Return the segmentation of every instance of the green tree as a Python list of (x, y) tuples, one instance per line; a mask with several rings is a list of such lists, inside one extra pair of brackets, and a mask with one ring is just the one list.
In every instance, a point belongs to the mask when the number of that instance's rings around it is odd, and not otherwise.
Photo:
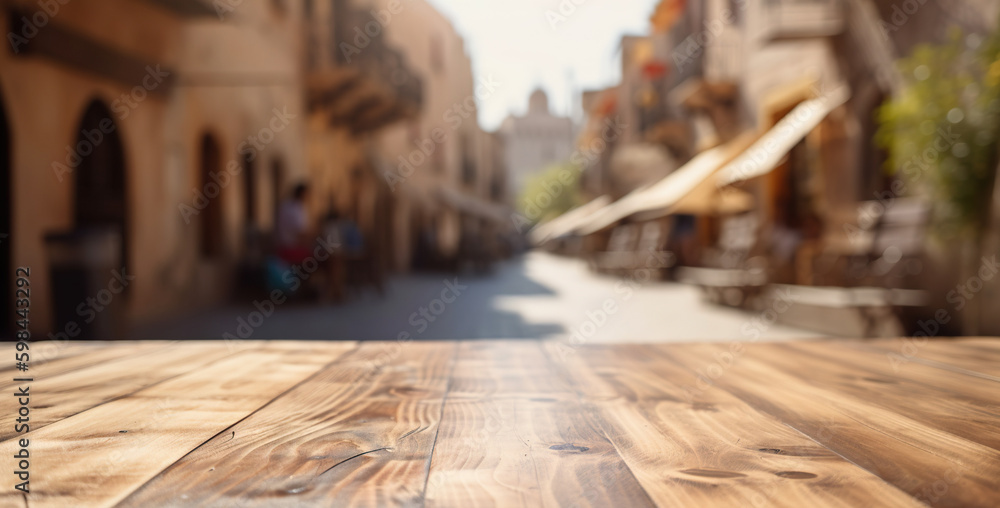
[[(934, 229), (949, 253), (944, 256), (956, 271), (955, 275), (960, 281), (975, 275), (980, 258), (990, 243), (996, 243), (996, 237), (989, 232), (994, 211), (993, 197), (998, 161), (998, 136), (1000, 132), (1000, 35), (996, 31), (985, 38), (976, 34), (965, 35), (955, 28), (945, 43), (921, 45), (908, 57), (899, 62), (906, 84), (903, 90), (879, 109), (880, 128), (876, 140), (889, 151), (888, 171), (900, 173), (903, 179), (920, 193), (930, 198), (935, 206)], [(985, 316), (983, 297), (972, 300), (962, 313), (964, 333), (977, 334)]]
[(956, 28), (944, 44), (922, 44), (908, 57), (899, 62), (906, 84), (902, 92), (881, 107), (878, 113), (880, 125), (876, 140), (890, 153), (886, 169), (902, 176), (905, 181), (935, 203), (935, 230), (947, 237), (981, 238), (983, 230), (988, 224), (992, 194), (998, 159), (998, 128), (1000, 124), (1000, 37), (996, 32), (986, 38), (976, 35), (965, 36)]
[(534, 177), (528, 180), (518, 200), (518, 207), (520, 212), (531, 221), (537, 223), (550, 220), (582, 204), (579, 186), (580, 168), (576, 165), (569, 163), (564, 163), (550, 166)]

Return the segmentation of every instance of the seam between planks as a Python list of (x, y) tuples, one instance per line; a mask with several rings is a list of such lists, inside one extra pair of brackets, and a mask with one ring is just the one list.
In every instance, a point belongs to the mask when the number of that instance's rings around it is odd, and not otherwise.
[[(865, 406), (871, 407), (892, 413), (897, 416), (921, 424), (959, 441), (990, 450), (997, 450), (992, 447), (957, 434), (947, 429), (920, 421), (914, 416), (907, 416), (887, 406), (875, 402), (871, 402), (857, 395), (839, 392), (835, 388), (816, 383), (813, 379), (807, 378), (793, 372), (780, 370), (780, 372), (797, 379), (802, 383), (821, 392), (831, 393)], [(847, 413), (835, 406), (829, 406), (842, 416), (885, 437), (885, 438), (934, 456), (944, 462), (964, 466), (952, 458), (942, 456), (938, 452), (924, 448), (915, 444), (899, 438), (890, 432), (873, 426)], [(776, 347), (783, 349), (801, 352), (805, 351), (786, 344), (777, 344)], [(767, 366), (778, 370), (776, 365), (767, 360), (756, 360)], [(874, 372), (863, 367), (858, 369), (865, 372)], [(859, 352), (873, 352), (866, 350), (862, 350)]]
[[(125, 398), (130, 397), (141, 391), (148, 389), (190, 373), (195, 369), (191, 369), (149, 384), (139, 387), (132, 391), (118, 396), (113, 397), (71, 414), (66, 415), (55, 421), (37, 426), (36, 430), (84, 413), (91, 410), (109, 403)], [(234, 356), (263, 347), (263, 343), (252, 348), (243, 350), (217, 359), (198, 367), (198, 369), (208, 367), (216, 363), (233, 357)], [(5, 439), (0, 439), (1, 443), (17, 438), (19, 436), (12, 436)], [(127, 359), (133, 357), (130, 355), (115, 360)], [(180, 344), (181, 340), (170, 344), (173, 345)], [(58, 374), (60, 375), (72, 372), (79, 369)], [(150, 354), (150, 350), (142, 354)], [(160, 351), (158, 348), (152, 351)]]
[[(595, 413), (594, 408), (583, 400), (582, 394), (578, 391), (576, 386), (572, 379), (566, 374), (565, 369), (556, 364), (549, 351), (540, 340), (536, 341), (550, 367), (571, 389), (581, 409), (585, 412), (590, 423), (600, 430), (600, 434), (605, 440), (614, 450), (616, 455), (629, 474), (644, 494), (650, 506), (660, 506), (652, 497), (646, 489), (646, 486), (639, 479), (628, 462), (622, 455), (618, 446), (610, 437), (600, 418)], [(580, 364), (590, 369), (590, 365), (581, 359)]]
[[(749, 402), (730, 392), (726, 392), (747, 404), (762, 414), (766, 415), (774, 419), (783, 425), (801, 435), (837, 456), (846, 462), (867, 473), (883, 484), (901, 493), (905, 496), (912, 498), (917, 503), (922, 503), (919, 499), (903, 489), (899, 486), (888, 481), (869, 469), (857, 463), (846, 456), (816, 440), (813, 436), (787, 422), (783, 421), (775, 415), (754, 406)], [(853, 420), (849, 415), (844, 415), (850, 418)]]
[[(885, 485), (912, 499), (917, 503), (922, 503), (917, 498), (897, 485), (890, 482), (873, 471), (855, 462), (842, 454), (819, 441), (812, 435), (784, 420), (779, 416), (755, 404), (753, 400), (742, 397), (738, 394), (718, 384), (713, 384), (712, 388), (718, 389), (741, 401), (751, 408), (801, 435), (861, 470), (867, 473)], [(900, 440), (859, 420), (835, 407), (830, 406), (842, 416), (872, 430), (908, 446), (915, 446)], [(697, 373), (665, 350), (667, 354), (661, 355), (668, 361), (692, 374)], [(821, 390), (830, 391), (826, 387), (819, 386), (807, 381), (803, 380), (812, 387)], [(948, 460), (919, 447), (914, 447), (937, 456), (943, 460)], [(802, 380), (799, 376), (782, 371), (781, 372)]]
[[(37, 366), (45, 365), (57, 361), (76, 357), (109, 347), (101, 343), (90, 343), (85, 345), (77, 345), (82, 346), (80, 350), (63, 356), (61, 355), (55, 358), (43, 360), (31, 360), (31, 364)], [(5, 376), (15, 371), (17, 367), (13, 364), (9, 366), (0, 367), (0, 374)], [(52, 340), (44, 340), (36, 343), (31, 341), (31, 345), (38, 347), (42, 347), (47, 344), (53, 344)], [(12, 341), (10, 342), (4, 342), (4, 345), (9, 345), (13, 346), (17, 343)]]
[[(120, 506), (134, 494), (142, 489), (166, 471), (219, 436), (224, 434), (234, 427), (270, 405), (293, 390), (316, 377), (344, 358), (347, 354), (357, 351), (361, 346), (361, 342), (356, 341), (353, 348), (342, 351), (329, 362), (276, 396), (217, 433), (211, 436), (159, 471), (140, 485), (128, 492), (117, 502), (113, 506)], [(261, 347), (274, 341), (261, 342)], [(231, 357), (226, 357), (219, 360), (220, 361)]]
[[(127, 354), (123, 356), (113, 358), (112, 361), (124, 360), (153, 353), (183, 342), (184, 341), (171, 341), (160, 345), (159, 347), (151, 347), (148, 349), (135, 351), (134, 353)], [(115, 346), (93, 346), (93, 349), (83, 351), (64, 357), (60, 357), (38, 363), (38, 365), (47, 365), (62, 360), (68, 360), (74, 358), (78, 358), (84, 355), (95, 353), (113, 348)], [(58, 373), (50, 377), (55, 377), (75, 372), (93, 366), (94, 365), (81, 365)], [(14, 371), (14, 366), (9, 369), (4, 369), (0, 370), (0, 376), (9, 371)], [(132, 344), (127, 343), (123, 343), (124, 347)]]
[[(985, 380), (995, 382), (1000, 382), (1000, 377), (990, 375), (940, 361), (920, 357), (918, 354), (906, 360), (942, 370), (971, 377), (979, 378)], [(869, 353), (892, 354), (895, 352), (864, 344), (845, 344), (846, 347), (859, 351)]]
[(426, 506), (426, 497), (430, 473), (436, 447), (441, 427), (444, 421), (445, 409), (452, 387), (455, 368), (459, 360), (459, 348), (467, 341), (456, 341), (452, 349), (452, 355), (444, 394), (442, 398), (440, 413), (430, 451), (428, 455), (423, 488), (421, 495), (421, 507)]

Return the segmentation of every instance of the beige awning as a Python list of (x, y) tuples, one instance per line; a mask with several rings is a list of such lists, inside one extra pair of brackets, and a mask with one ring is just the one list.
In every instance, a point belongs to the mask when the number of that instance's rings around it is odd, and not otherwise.
[(711, 215), (731, 215), (751, 211), (754, 207), (754, 199), (752, 195), (742, 190), (730, 187), (716, 188), (713, 179), (708, 179), (667, 211), (671, 214), (685, 214), (706, 216)]
[(802, 102), (757, 140), (751, 147), (720, 170), (716, 179), (716, 184), (721, 187), (767, 174), (774, 169), (785, 155), (810, 132), (833, 110), (844, 103), (850, 95), (846, 86), (819, 97)]
[(610, 197), (605, 195), (597, 198), (588, 203), (573, 209), (551, 220), (536, 226), (529, 233), (529, 240), (535, 245), (540, 245), (551, 239), (560, 237), (571, 232), (584, 222), (592, 214), (608, 205), (611, 201)]
[[(588, 221), (577, 228), (577, 232), (584, 235), (590, 234), (606, 228), (631, 215), (643, 213), (654, 213), (662, 216), (671, 213), (694, 213), (688, 210), (711, 210), (718, 197), (713, 194), (718, 190), (710, 178), (714, 173), (735, 157), (753, 141), (755, 135), (746, 133), (727, 143), (708, 150), (697, 155), (686, 164), (661, 180), (649, 186), (636, 190), (592, 215)], [(730, 205), (737, 205), (751, 197), (747, 194), (746, 198), (729, 199)], [(681, 202), (688, 206), (687, 210), (674, 211)], [(688, 198), (689, 194), (696, 191), (698, 195)], [(720, 205), (719, 209), (720, 213), (725, 209)]]

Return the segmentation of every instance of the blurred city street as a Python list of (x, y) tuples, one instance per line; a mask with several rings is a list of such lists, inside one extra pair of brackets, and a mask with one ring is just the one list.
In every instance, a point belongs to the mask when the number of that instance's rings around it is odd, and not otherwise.
[(0, 0), (8, 48), (0, 52), (0, 341), (7, 344), (0, 448), (9, 475), (1, 506), (145, 507), (149, 506), (528, 507), (1000, 507), (1000, 168), (1000, 0), (504, 0)]
[[(384, 299), (371, 290), (340, 307), (293, 300), (280, 306), (244, 339), (368, 340), (396, 340), (402, 332), (417, 340), (481, 339), (504, 338), (530, 339), (547, 338), (577, 342), (680, 342), (750, 340), (756, 338), (743, 330), (755, 315), (705, 302), (693, 286), (657, 281), (641, 283), (590, 272), (582, 261), (562, 258), (543, 252), (533, 252), (498, 265), (493, 273), (485, 275), (448, 276), (431, 272), (391, 278)], [(237, 336), (238, 319), (246, 320), (255, 309), (254, 305), (235, 305), (141, 328), (135, 332), (136, 339), (220, 339), (226, 332)], [(821, 336), (816, 332), (760, 323), (758, 341), (795, 339)], [(461, 293), (450, 303), (444, 303), (441, 315), (434, 315), (432, 304), (448, 286), (446, 280)], [(601, 309), (608, 299), (616, 302), (610, 315)], [(420, 314), (422, 307), (434, 321)]]
[[(193, 338), (388, 339), (560, 338), (573, 343), (784, 339), (831, 334), (853, 337), (1000, 335), (1000, 283), (993, 260), (1000, 238), (1000, 37), (1000, 2), (963, 0), (960, 7), (911, 0), (903, 17), (895, 3), (869, 0), (771, 0), (759, 3), (646, 0), (618, 3), (518, 0), (488, 5), (458, 0), (355, 0), (305, 1), (109, 0), (46, 11), (35, 0), (5, 0), (0, 19), (10, 30), (10, 51), (0, 53), (0, 308), (0, 338), (29, 335), (63, 339)], [(276, 292), (297, 297), (286, 303), (254, 303)]]

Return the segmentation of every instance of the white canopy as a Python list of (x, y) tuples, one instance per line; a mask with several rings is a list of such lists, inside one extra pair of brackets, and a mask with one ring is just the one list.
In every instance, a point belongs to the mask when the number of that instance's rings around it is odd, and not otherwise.
[[(661, 180), (651, 185), (634, 191), (596, 213), (577, 229), (578, 233), (586, 235), (599, 231), (631, 215), (644, 212), (659, 211), (669, 213), (671, 209), (698, 188), (703, 188), (709, 177), (744, 148), (748, 146), (754, 137), (750, 134), (744, 134), (726, 144), (705, 151), (697, 155), (686, 164)], [(745, 203), (746, 198), (737, 200)]]
[(551, 239), (570, 233), (595, 212), (608, 205), (612, 200), (606, 195), (597, 198), (588, 203), (573, 209), (547, 222), (540, 224), (533, 228), (529, 234), (529, 238), (533, 244), (539, 245)]
[(767, 174), (774, 169), (785, 155), (810, 132), (833, 110), (848, 100), (850, 94), (845, 86), (822, 96), (802, 102), (786, 115), (762, 136), (749, 148), (719, 171), (716, 183), (721, 187)]

